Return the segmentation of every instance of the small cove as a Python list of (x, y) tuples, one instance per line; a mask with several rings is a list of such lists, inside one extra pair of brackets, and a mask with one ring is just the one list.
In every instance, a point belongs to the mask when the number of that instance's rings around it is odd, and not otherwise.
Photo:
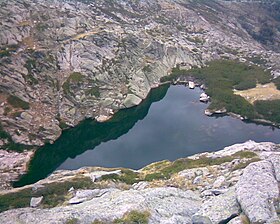
[(199, 102), (199, 95), (203, 92), (199, 89), (190, 90), (184, 86), (169, 86), (165, 85), (151, 91), (147, 99), (142, 102), (139, 106), (132, 108), (119, 111), (111, 120), (103, 123), (99, 123), (93, 120), (86, 120), (76, 127), (63, 132), (62, 136), (52, 145), (49, 144), (39, 149), (30, 163), (29, 172), (16, 182), (14, 186), (20, 186), (38, 181), (58, 169), (77, 169), (84, 166), (123, 167), (137, 169), (153, 162), (166, 159), (173, 160), (191, 155), (197, 153), (208, 151), (215, 151), (229, 145), (246, 141), (251, 139), (259, 142), (264, 141), (271, 141), (276, 143), (280, 143), (280, 130), (269, 126), (265, 126), (252, 123), (246, 123), (234, 118), (228, 116), (218, 117), (208, 117), (203, 114), (208, 105)]

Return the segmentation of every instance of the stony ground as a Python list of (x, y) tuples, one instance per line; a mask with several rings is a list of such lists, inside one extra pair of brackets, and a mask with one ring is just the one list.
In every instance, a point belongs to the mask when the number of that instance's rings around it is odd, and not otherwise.
[[(244, 223), (280, 223), (279, 215), (280, 151), (280, 146), (272, 143), (257, 143), (249, 141), (242, 144), (234, 145), (213, 153), (205, 153), (188, 157), (188, 163), (184, 164), (181, 159), (172, 163), (165, 161), (152, 164), (138, 171), (132, 171), (135, 175), (123, 169), (109, 169), (90, 167), (74, 171), (59, 171), (33, 185), (5, 192), (0, 195), (0, 202), (4, 203), (3, 198), (8, 195), (10, 206), (12, 206), (11, 194), (21, 195), (24, 190), (31, 189), (25, 208), (10, 210), (0, 214), (0, 223), (69, 223), (99, 223), (119, 223), (123, 223), (124, 217), (129, 217), (136, 222), (143, 219), (143, 223), (202, 223), (208, 224), (229, 223), (233, 224)], [(78, 178), (81, 184), (87, 177), (91, 184), (84, 188), (75, 188), (74, 182), (66, 187), (64, 194), (64, 199), (55, 204), (50, 204), (51, 185), (57, 183), (55, 188), (57, 195), (61, 186)], [(163, 178), (144, 178), (164, 171), (168, 166), (172, 176)], [(52, 196), (53, 202), (63, 195)], [(191, 160), (196, 161), (190, 168)], [(32, 192), (37, 195), (31, 199)], [(131, 212), (135, 215), (130, 217)], [(134, 177), (136, 181), (131, 181)]]

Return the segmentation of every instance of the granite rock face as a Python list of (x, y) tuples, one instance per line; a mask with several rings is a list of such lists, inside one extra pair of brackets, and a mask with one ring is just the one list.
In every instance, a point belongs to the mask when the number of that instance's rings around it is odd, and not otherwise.
[[(279, 55), (280, 48), (276, 42), (279, 36), (276, 4), (264, 4), (259, 2), (213, 1), (192, 1), (170, 0), (163, 1), (155, 0), (134, 1), (130, 0), (66, 1), (45, 0), (5, 1), (0, 2), (1, 21), (0, 26), (0, 91), (0, 120), (3, 127), (12, 137), (13, 141), (22, 144), (40, 146), (48, 142), (52, 142), (59, 137), (63, 126), (74, 126), (84, 119), (98, 117), (107, 118), (120, 109), (137, 105), (146, 97), (150, 89), (159, 85), (160, 78), (170, 73), (170, 69), (178, 65), (188, 69), (194, 66), (202, 67), (207, 61), (224, 58), (252, 60), (256, 58), (264, 58), (266, 68), (270, 67), (273, 74), (280, 74)], [(268, 29), (258, 18), (266, 18), (268, 24), (275, 26), (270, 29), (274, 32), (269, 40), (259, 40), (257, 30)], [(17, 101), (10, 101), (16, 97)]]

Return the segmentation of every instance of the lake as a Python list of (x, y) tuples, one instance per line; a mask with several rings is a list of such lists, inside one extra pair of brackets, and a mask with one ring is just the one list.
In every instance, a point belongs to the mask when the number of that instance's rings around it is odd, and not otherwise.
[(214, 117), (209, 117), (204, 115), (204, 111), (207, 107), (207, 104), (199, 102), (199, 95), (203, 92), (198, 88), (191, 90), (184, 86), (171, 86), (165, 85), (151, 91), (147, 99), (142, 102), (139, 106), (133, 108), (122, 110), (115, 114), (111, 120), (103, 123), (99, 123), (93, 120), (86, 120), (74, 128), (64, 131), (61, 137), (53, 144), (48, 144), (38, 150), (30, 163), (29, 172), (21, 178), (18, 182), (14, 183), (15, 187), (33, 183), (45, 177), (57, 169), (77, 169), (84, 166), (122, 167), (138, 169), (153, 162), (167, 159), (173, 160), (191, 155), (197, 153), (208, 151), (215, 151), (221, 149), (226, 146), (251, 140), (259, 142), (264, 141), (268, 141), (280, 143), (280, 129), (253, 123), (246, 123), (234, 118), (228, 116)]

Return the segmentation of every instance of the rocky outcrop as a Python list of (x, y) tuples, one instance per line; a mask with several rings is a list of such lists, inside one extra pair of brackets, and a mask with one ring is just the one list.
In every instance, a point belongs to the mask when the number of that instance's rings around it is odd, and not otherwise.
[[(134, 211), (148, 215), (149, 223), (172, 223), (215, 224), (228, 223), (232, 224), (253, 223), (279, 223), (279, 184), (278, 175), (280, 152), (279, 145), (271, 143), (258, 143), (249, 141), (242, 144), (237, 144), (216, 152), (198, 154), (187, 158), (188, 163), (194, 164), (195, 167), (184, 167), (183, 159), (178, 160), (182, 170), (180, 170), (176, 161), (172, 162), (164, 161), (152, 164), (137, 171), (125, 169), (108, 169), (97, 167), (89, 167), (71, 171), (58, 171), (46, 178), (33, 185), (0, 193), (0, 202), (5, 202), (10, 195), (10, 204), (2, 205), (1, 210), (5, 205), (7, 211), (0, 213), (0, 223), (62, 223), (74, 220), (79, 223), (91, 223), (98, 221), (105, 223), (111, 223)], [(26, 197), (29, 189), (34, 196), (31, 200), (35, 201), (31, 206), (28, 199), (25, 208), (7, 210), (19, 204), (12, 204), (17, 195)], [(163, 170), (168, 168), (172, 175), (157, 179), (159, 173), (164, 174)], [(61, 195), (57, 195), (56, 191), (61, 191), (63, 187), (67, 189)], [(54, 206), (55, 202), (49, 202), (50, 198), (55, 201), (59, 198), (59, 203)], [(75, 186), (84, 187), (80, 189)], [(44, 198), (39, 196), (44, 194)], [(50, 204), (54, 208), (49, 208)]]
[(192, 215), (197, 212), (201, 203), (198, 195), (190, 191), (184, 191), (174, 188), (149, 188), (151, 189), (139, 190), (140, 191), (133, 190), (123, 191), (117, 190), (113, 190), (100, 196), (96, 196), (92, 200), (76, 205), (61, 207), (48, 210), (32, 209), (28, 208), (26, 209), (14, 210), (12, 215), (8, 212), (0, 214), (0, 223), (13, 224), (18, 222), (25, 223), (38, 223), (47, 224), (51, 223), (55, 220), (56, 223), (64, 223), (68, 220), (74, 218), (78, 219), (80, 223), (90, 224), (95, 220), (101, 220), (108, 223), (117, 218), (121, 218), (126, 212), (133, 210), (145, 211), (147, 210), (151, 213), (150, 222), (153, 223), (190, 223)]

